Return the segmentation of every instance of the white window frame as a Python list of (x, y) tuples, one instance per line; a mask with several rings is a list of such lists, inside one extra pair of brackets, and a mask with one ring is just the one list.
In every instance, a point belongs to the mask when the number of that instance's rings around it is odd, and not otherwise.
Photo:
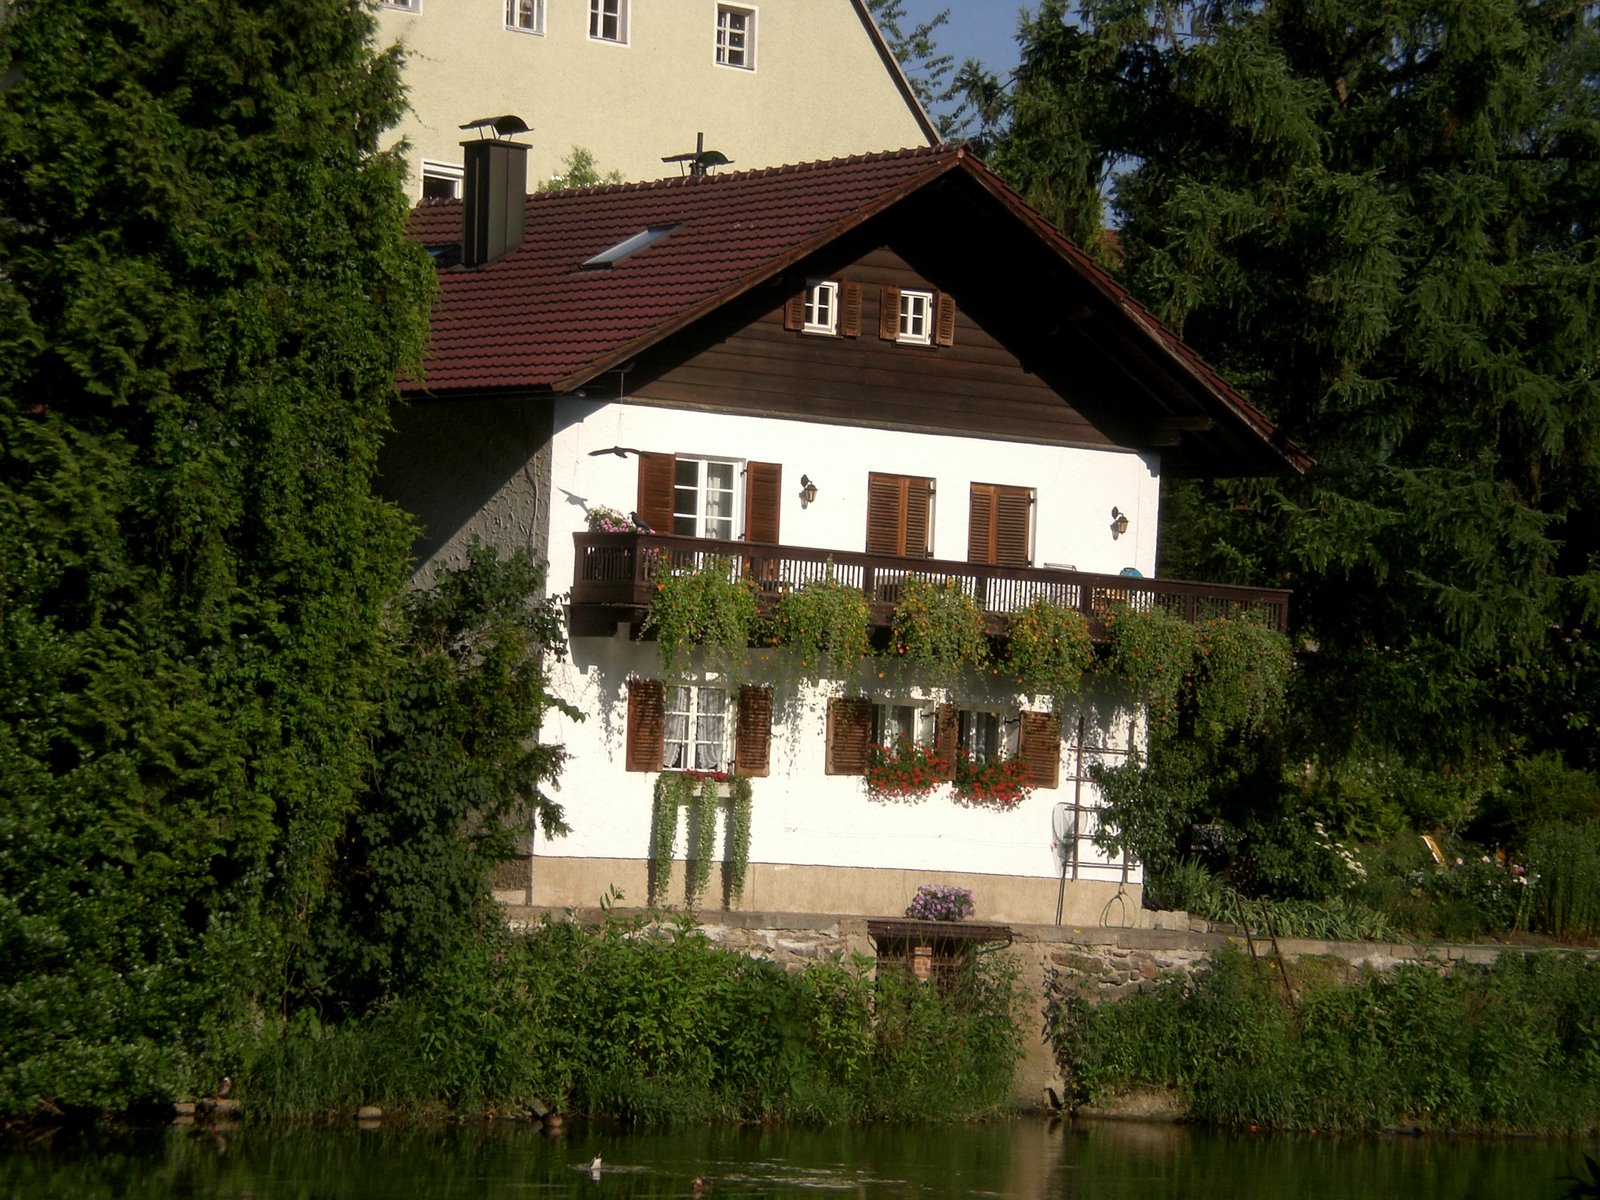
[(427, 160), (421, 162), (422, 195), (427, 198), (429, 181), (448, 183), (450, 187), (450, 196), (438, 198), (461, 199), (464, 180), (464, 169), (461, 165)]
[(830, 280), (811, 283), (805, 291), (803, 333), (835, 335), (838, 327), (839, 305), (839, 284)]
[(927, 346), (932, 343), (932, 327), (934, 316), (934, 294), (930, 291), (901, 289), (899, 303), (897, 342)]
[(664, 725), (662, 771), (685, 771), (731, 772), (731, 736), (733, 726), (730, 690), (723, 686), (698, 683), (670, 684), (666, 684), (666, 717)]
[(875, 703), (873, 707), (872, 742), (892, 749), (903, 735), (913, 746), (925, 748), (934, 743), (936, 717), (933, 709), (913, 702), (903, 703), (885, 701)]
[(380, 7), (398, 10), (413, 13), (421, 13), (421, 0), (379, 0)]
[[(506, 28), (512, 31), (542, 36), (545, 32), (546, 8), (546, 0), (506, 0)], [(527, 21), (522, 20), (526, 15)]]
[[(630, 0), (589, 0), (589, 39), (619, 45), (629, 44), (629, 10)], [(605, 31), (608, 22), (612, 23), (615, 36), (607, 36)]]
[(1019, 748), (1020, 732), (1020, 718), (996, 709), (961, 709), (958, 713), (957, 749), (966, 751), (975, 764), (995, 760), (1003, 761), (1016, 756)]
[[(757, 17), (757, 10), (746, 5), (720, 4), (716, 5), (715, 50), (715, 61), (717, 65), (739, 70), (754, 71), (756, 64), (755, 58)], [(742, 24), (742, 29), (733, 28), (736, 20)]]
[[(721, 540), (737, 540), (743, 536), (745, 460), (678, 454), (675, 458), (673, 497), (673, 534)], [(724, 517), (707, 513), (707, 482), (708, 466), (731, 467), (731, 485), (726, 489), (716, 488), (727, 496), (730, 511)], [(680, 494), (690, 486), (694, 489), (695, 505), (693, 514), (680, 504)], [(695, 477), (691, 486), (683, 482), (685, 467), (693, 467)], [(726, 537), (712, 527), (712, 521), (726, 521)], [(682, 523), (693, 520), (693, 532), (680, 529)]]

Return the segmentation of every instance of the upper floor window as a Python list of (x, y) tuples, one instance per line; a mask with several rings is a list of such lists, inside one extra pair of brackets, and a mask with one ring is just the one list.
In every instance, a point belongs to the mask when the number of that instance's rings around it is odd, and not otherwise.
[(740, 464), (734, 461), (677, 456), (674, 479), (673, 534), (730, 541), (736, 537), (737, 496)]
[(931, 320), (933, 297), (931, 292), (903, 290), (899, 294), (898, 328), (897, 341), (925, 345), (931, 343)]
[(460, 165), (426, 161), (422, 162), (422, 195), (424, 199), (455, 199), (460, 197), (464, 172)]
[(793, 292), (786, 298), (783, 311), (784, 326), (786, 330), (854, 338), (860, 335), (861, 311), (861, 287), (859, 283), (843, 279), (810, 280), (803, 288)]
[(420, 12), (421, 0), (380, 0), (380, 6), (412, 12)]
[(782, 464), (695, 455), (676, 455), (645, 451), (640, 453), (636, 511), (644, 525), (657, 532), (685, 536), (770, 543), (779, 543), (782, 484)]
[(838, 318), (838, 284), (833, 281), (824, 281), (810, 285), (805, 293), (804, 332), (832, 334), (836, 331)]
[(754, 69), (755, 31), (755, 11), (747, 8), (718, 4), (717, 9), (716, 40), (716, 62), (721, 65), (745, 69)]
[(905, 344), (949, 346), (954, 343), (956, 316), (954, 300), (950, 294), (926, 289), (908, 289), (887, 285), (880, 291), (879, 334), (881, 339)]
[(931, 555), (931, 538), (933, 511), (933, 481), (927, 478), (871, 473), (868, 480), (867, 553), (898, 557), (925, 558)]
[(545, 31), (545, 16), (546, 0), (506, 0), (506, 28), (542, 35)]
[(591, 39), (621, 43), (626, 43), (628, 39), (628, 0), (590, 0), (589, 11), (589, 35)]
[(1032, 560), (1032, 517), (1035, 507), (1033, 489), (991, 484), (972, 483), (970, 493), (968, 561), (1009, 566), (1029, 566)]

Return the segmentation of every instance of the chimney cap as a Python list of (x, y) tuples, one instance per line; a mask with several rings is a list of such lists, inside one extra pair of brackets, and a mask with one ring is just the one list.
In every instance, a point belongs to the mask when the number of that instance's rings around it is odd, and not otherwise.
[(462, 130), (477, 129), (482, 138), (486, 129), (492, 129), (495, 135), (508, 137), (532, 131), (523, 119), (513, 114), (503, 114), (498, 116), (485, 117), (470, 121), (459, 126)]

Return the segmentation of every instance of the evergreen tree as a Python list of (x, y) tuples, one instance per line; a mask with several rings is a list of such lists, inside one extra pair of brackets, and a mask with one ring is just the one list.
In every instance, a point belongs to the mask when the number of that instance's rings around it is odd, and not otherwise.
[(0, 9), (0, 796), (0, 1111), (130, 1104), (212, 1084), (236, 1063), (241, 1015), (278, 1002), (288, 949), (325, 888), (333, 846), (353, 806), (391, 653), (385, 627), (406, 571), (409, 524), (369, 487), (398, 371), (419, 363), (433, 274), (424, 254), (404, 239), (403, 165), (377, 145), (403, 108), (397, 53), (375, 53), (367, 8), (340, 0), (283, 0), (264, 6), (202, 0), (16, 0)]
[(1023, 27), (1024, 56), (1003, 117), (996, 165), (1083, 245), (1098, 246), (1109, 199), (1129, 286), (1320, 462), (1312, 478), (1169, 489), (1163, 572), (1292, 587), (1301, 653), (1297, 703), (1302, 756), (1325, 770), (1357, 762), (1369, 776), (1409, 764), (1439, 781), (1425, 797), (1388, 787), (1386, 821), (1461, 818), (1471, 806), (1474, 778), (1521, 750), (1554, 744), (1579, 766), (1600, 761), (1590, 630), (1597, 614), (1600, 292), (1595, 216), (1600, 210), (1600, 51), (1595, 6), (1503, 0), (1344, 0), (1230, 3), (1047, 0)]

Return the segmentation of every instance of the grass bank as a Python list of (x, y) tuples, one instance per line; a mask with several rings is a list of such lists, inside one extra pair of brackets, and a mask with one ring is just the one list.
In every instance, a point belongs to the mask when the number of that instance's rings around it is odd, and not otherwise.
[(1194, 1118), (1217, 1126), (1368, 1131), (1411, 1125), (1449, 1131), (1569, 1133), (1600, 1129), (1600, 963), (1578, 955), (1503, 955), (1493, 967), (1457, 966), (1449, 975), (1421, 964), (1347, 978), (1305, 963), (1293, 969), (1299, 1003), (1287, 1003), (1278, 977), (1233, 950), (1218, 953), (1207, 970), (1190, 979), (1163, 980), (1134, 998), (1096, 1005), (1080, 994), (1070, 974), (1056, 974), (1047, 987), (1047, 1021), (1056, 1057), (1074, 1104), (1099, 1102), (1136, 1086), (1178, 1089)]
[(984, 957), (948, 988), (921, 983), (896, 970), (871, 978), (871, 960), (819, 962), (799, 974), (717, 948), (689, 922), (657, 926), (614, 918), (597, 927), (555, 920), (528, 934), (495, 933), (437, 968), (420, 996), (379, 1009), (363, 1020), (327, 1026), (305, 1015), (264, 1042), (240, 1089), (252, 1115), (301, 1119), (369, 1103), (418, 1113), (522, 1110), (536, 1098), (563, 1111), (649, 1123), (717, 1119), (773, 1119), (810, 1123), (877, 1120), (957, 1119), (997, 1113), (1010, 1102), (1012, 1076), (1020, 1051), (1016, 980), (997, 956)]

